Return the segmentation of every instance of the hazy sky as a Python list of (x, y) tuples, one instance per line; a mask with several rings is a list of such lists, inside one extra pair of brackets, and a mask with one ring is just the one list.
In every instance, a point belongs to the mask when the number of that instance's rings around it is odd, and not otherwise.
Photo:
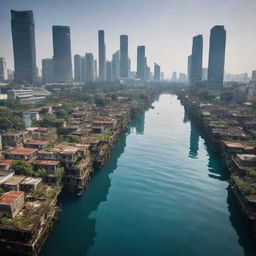
[(151, 69), (154, 62), (158, 62), (168, 78), (173, 71), (182, 72), (187, 72), (187, 56), (191, 53), (192, 37), (198, 34), (203, 34), (204, 40), (204, 58), (203, 65), (207, 68), (210, 29), (215, 25), (225, 25), (227, 33), (226, 58), (225, 71), (232, 73), (238, 73), (247, 72), (251, 75), (251, 70), (256, 69), (256, 0), (0, 0), (0, 56), (6, 57), (8, 67), (13, 68), (13, 54), (12, 49), (10, 9), (21, 10), (31, 9), (34, 13), (37, 57), (37, 65), (41, 70), (41, 58), (52, 57), (52, 42), (51, 25), (69, 25), (71, 29), (71, 36), (72, 54), (85, 54), (85, 52), (93, 52), (95, 57), (98, 58), (97, 39), (97, 32), (100, 28), (105, 30), (105, 35), (107, 59), (119, 48), (119, 34), (125, 34), (129, 35), (129, 54), (132, 60), (132, 70), (136, 69), (136, 53), (137, 45), (146, 45), (146, 54)]

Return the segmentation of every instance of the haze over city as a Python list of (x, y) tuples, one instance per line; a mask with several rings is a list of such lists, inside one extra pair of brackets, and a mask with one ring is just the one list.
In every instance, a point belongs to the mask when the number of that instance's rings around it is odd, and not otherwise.
[(250, 74), (256, 65), (256, 53), (255, 49), (256, 41), (255, 19), (256, 7), (256, 1), (242, 0), (215, 1), (209, 0), (204, 1), (194, 0), (182, 1), (156, 0), (124, 0), (120, 1), (114, 0), (103, 1), (81, 0), (69, 1), (65, 0), (43, 1), (19, 0), (5, 1), (0, 2), (0, 29), (2, 35), (0, 39), (0, 56), (6, 57), (7, 67), (13, 69), (13, 56), (10, 21), (10, 9), (21, 10), (33, 10), (35, 26), (37, 66), (41, 70), (41, 59), (53, 56), (52, 43), (52, 25), (65, 25), (70, 26), (72, 55), (79, 54), (83, 55), (87, 52), (93, 52), (95, 57), (98, 58), (98, 30), (105, 29), (106, 57), (110, 60), (113, 53), (119, 49), (119, 36), (126, 33), (129, 37), (129, 55), (131, 59), (131, 69), (136, 71), (136, 57), (137, 45), (145, 45), (148, 64), (152, 68), (155, 61), (161, 65), (161, 69), (168, 79), (174, 71), (187, 73), (187, 56), (191, 54), (192, 42), (192, 37), (198, 34), (203, 34), (203, 67), (207, 67), (208, 60), (209, 40), (210, 29), (215, 25), (224, 25), (227, 32), (226, 52), (225, 71), (231, 73), (241, 73), (246, 72)]

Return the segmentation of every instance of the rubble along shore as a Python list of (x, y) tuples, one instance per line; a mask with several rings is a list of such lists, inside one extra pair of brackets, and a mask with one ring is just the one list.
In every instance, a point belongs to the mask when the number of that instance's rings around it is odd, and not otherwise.
[(196, 97), (191, 97), (184, 93), (178, 93), (178, 97), (190, 117), (192, 122), (196, 123), (201, 129), (204, 138), (211, 149), (215, 152), (220, 153), (221, 158), (224, 168), (228, 170), (230, 174), (229, 189), (235, 196), (242, 212), (245, 217), (246, 223), (248, 227), (248, 231), (253, 238), (256, 238), (256, 192), (255, 188), (256, 168), (256, 142), (255, 131), (256, 127), (255, 110), (244, 106), (232, 108), (229, 104), (214, 102), (210, 103), (199, 99)]
[[(38, 170), (43, 166), (49, 174), (44, 177), (44, 181), (39, 187), (40, 191), (35, 190), (26, 192), (25, 197), (19, 206), (20, 210), (16, 217), (6, 220), (6, 218), (1, 218), (0, 229), (0, 251), (1, 255), (38, 255), (43, 244), (47, 238), (57, 216), (59, 209), (57, 205), (57, 198), (60, 192), (64, 190), (77, 195), (82, 195), (88, 181), (91, 173), (104, 165), (110, 154), (121, 133), (125, 131), (129, 126), (132, 119), (147, 109), (155, 99), (157, 94), (153, 93), (145, 97), (130, 102), (125, 98), (120, 99), (120, 102), (102, 107), (98, 107), (94, 105), (84, 105), (77, 108), (73, 113), (67, 124), (61, 128), (62, 137), (67, 138), (80, 137), (79, 142), (72, 142), (63, 141), (56, 143), (59, 139), (51, 130), (47, 139), (53, 138), (54, 143), (41, 147), (40, 140), (35, 141), (33, 137), (33, 132), (39, 132), (35, 129), (31, 129), (21, 134), (23, 139), (17, 142), (17, 147), (6, 148), (4, 161), (17, 157), (21, 150), (25, 160), (30, 162)], [(54, 175), (50, 172), (56, 170), (58, 165), (65, 169), (62, 178), (62, 182)], [(34, 151), (25, 149), (27, 144), (34, 147), (40, 146)], [(11, 178), (22, 182), (25, 178), (16, 175)], [(42, 192), (36, 195), (33, 191)], [(9, 141), (4, 137), (4, 142)]]

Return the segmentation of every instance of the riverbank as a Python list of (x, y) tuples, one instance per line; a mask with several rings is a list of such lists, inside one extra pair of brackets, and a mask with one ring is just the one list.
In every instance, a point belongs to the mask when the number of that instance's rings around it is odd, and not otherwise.
[(127, 256), (136, 254), (150, 256), (160, 255), (164, 256), (175, 255), (184, 256), (191, 255), (224, 256), (228, 255), (237, 256), (251, 256), (255, 255), (256, 250), (250, 241), (233, 195), (227, 191), (228, 183), (228, 176), (221, 166), (220, 157), (207, 146), (198, 127), (191, 123), (182, 106), (175, 95), (162, 94), (153, 104), (154, 109), (150, 108), (132, 121), (129, 129), (123, 133), (114, 147), (106, 164), (99, 172), (94, 172), (85, 192), (81, 197), (63, 195), (60, 199), (62, 210), (57, 221), (42, 250), (41, 256), (98, 255)]
[[(147, 108), (158, 95), (154, 92), (141, 93), (132, 90), (126, 93), (128, 97), (120, 97), (117, 101), (113, 101), (109, 104), (103, 107), (94, 105), (81, 105), (73, 110), (72, 115), (58, 131), (58, 136), (54, 135), (54, 129), (39, 128), (50, 133), (52, 138), (51, 142), (45, 142), (45, 140), (40, 140), (40, 147), (33, 150), (33, 156), (27, 155), (24, 161), (28, 161), (35, 169), (35, 173), (39, 172), (43, 174), (42, 178), (44, 183), (54, 187), (60, 185), (63, 189), (77, 195), (82, 195), (90, 177), (91, 173), (103, 167), (110, 154), (112, 149), (118, 140), (120, 135), (128, 128), (132, 119)], [(29, 193), (25, 193), (25, 204), (20, 206), (22, 210), (10, 221), (3, 217), (0, 226), (0, 252), (10, 255), (38, 255), (38, 254), (50, 231), (58, 212), (57, 199), (60, 189), (51, 202), (52, 210), (38, 217), (40, 221), (38, 226), (35, 226), (29, 231), (22, 226), (18, 228), (14, 225), (28, 207)], [(6, 145), (8, 134), (3, 134), (6, 150), (2, 153), (11, 160), (15, 156), (14, 161), (18, 152), (22, 151), (24, 156), (25, 149), (24, 145), (38, 145), (39, 141), (32, 141), (35, 132), (38, 128), (30, 128), (27, 133), (25, 130), (22, 134), (26, 134), (26, 141), (22, 140), (19, 141), (19, 146), (14, 149)], [(29, 213), (33, 217), (37, 216), (34, 208), (37, 207), (38, 213), (43, 206), (34, 203)], [(20, 182), (24, 179), (15, 174), (14, 178)], [(62, 167), (62, 172), (54, 173)], [(5, 228), (8, 221), (8, 229)], [(24, 220), (28, 218), (24, 215)], [(32, 148), (28, 147), (31, 152)]]
[(199, 99), (199, 98), (191, 96), (183, 92), (178, 95), (186, 111), (194, 122), (202, 129), (206, 141), (213, 150), (221, 155), (223, 165), (229, 172), (231, 176), (229, 189), (231, 190), (237, 199), (237, 202), (247, 221), (248, 231), (253, 237), (256, 237), (256, 191), (255, 187), (256, 177), (256, 154), (255, 126), (256, 122), (255, 117), (255, 110), (246, 106), (234, 106), (216, 101), (207, 102)]

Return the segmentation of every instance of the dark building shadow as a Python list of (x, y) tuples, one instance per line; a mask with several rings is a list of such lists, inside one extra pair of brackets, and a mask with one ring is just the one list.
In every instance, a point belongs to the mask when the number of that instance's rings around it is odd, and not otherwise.
[(228, 209), (230, 213), (230, 217), (229, 217), (231, 225), (233, 226), (239, 238), (238, 241), (239, 245), (244, 249), (244, 255), (247, 256), (255, 256), (256, 254), (256, 241), (251, 238), (248, 229), (245, 218), (242, 214), (241, 209), (239, 208), (237, 200), (231, 191), (228, 191), (228, 195), (227, 199)]
[(189, 115), (188, 115), (186, 111), (184, 111), (184, 114), (183, 123), (186, 123), (190, 121)]
[(117, 168), (117, 162), (119, 158), (124, 151), (126, 144), (127, 133), (123, 133), (120, 137), (119, 140), (113, 149), (110, 157), (105, 166), (92, 175), (91, 179), (82, 197), (73, 196), (68, 194), (61, 194), (60, 199), (61, 211), (59, 216), (59, 220), (55, 223), (53, 230), (45, 244), (41, 252), (40, 256), (55, 256), (86, 255), (89, 249), (94, 245), (94, 241), (97, 234), (95, 229), (96, 223), (96, 219), (89, 216), (99, 207), (100, 203), (106, 201), (111, 184), (110, 174)]
[(130, 126), (129, 130), (132, 131), (135, 127), (136, 133), (137, 134), (144, 134), (145, 118), (145, 112), (144, 112), (141, 114), (133, 120)]
[(189, 155), (187, 155), (191, 158), (197, 158), (198, 154), (199, 146), (199, 138), (200, 136), (198, 128), (191, 122), (190, 139)]

